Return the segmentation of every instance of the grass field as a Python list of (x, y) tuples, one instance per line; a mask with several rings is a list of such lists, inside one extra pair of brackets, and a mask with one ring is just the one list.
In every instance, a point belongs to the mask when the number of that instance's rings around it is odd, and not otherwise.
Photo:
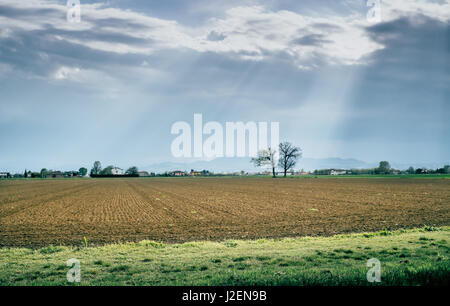
[[(413, 230), (344, 235), (329, 237), (314, 237), (248, 240), (230, 240), (222, 242), (191, 242), (180, 244), (166, 244), (147, 240), (137, 243), (115, 244), (98, 247), (79, 247), (49, 246), (41, 249), (7, 248), (0, 249), (0, 285), (189, 285), (449, 285), (450, 275), (449, 249), (450, 227), (434, 228), (428, 227)], [(369, 269), (366, 265), (369, 258), (377, 258), (381, 263), (381, 283), (369, 283), (365, 277)], [(66, 278), (68, 267), (66, 261), (74, 257), (80, 261), (81, 283), (69, 283)]]
[(146, 239), (168, 242), (181, 242), (205, 240), (220, 241), (227, 239), (249, 239), (309, 236), (329, 236), (341, 233), (364, 232), (391, 229), (449, 225), (450, 207), (450, 180), (443, 178), (404, 178), (300, 179), (229, 178), (151, 178), (52, 180), (16, 180), (0, 182), (0, 246), (43, 247), (50, 245), (82, 245), (85, 237), (92, 246), (118, 242), (140, 241)]

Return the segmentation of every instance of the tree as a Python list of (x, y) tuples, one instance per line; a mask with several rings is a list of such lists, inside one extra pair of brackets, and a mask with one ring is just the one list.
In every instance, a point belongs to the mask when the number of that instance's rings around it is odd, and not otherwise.
[(415, 172), (415, 170), (412, 166), (408, 168), (407, 173), (410, 174), (414, 174)]
[(41, 169), (40, 173), (40, 177), (43, 178), (45, 178), (47, 176), (48, 172), (49, 171), (45, 168)]
[(389, 174), (390, 172), (391, 167), (388, 161), (382, 161), (379, 163), (378, 172), (381, 174)]
[(100, 161), (95, 161), (93, 165), (93, 168), (91, 170), (91, 174), (98, 175), (102, 170), (102, 169)]
[(269, 146), (268, 150), (260, 150), (258, 153), (257, 157), (251, 159), (251, 162), (257, 167), (261, 167), (270, 165), (272, 169), (273, 176), (275, 179), (276, 175), (275, 173), (276, 161), (276, 151), (272, 149)]
[(130, 175), (138, 175), (138, 168), (135, 166), (128, 168), (125, 173), (125, 174)]
[(112, 169), (115, 167), (112, 165), (110, 165), (108, 166), (102, 170), (101, 170), (99, 174), (102, 175), (112, 175)]
[(84, 175), (85, 177), (88, 171), (88, 169), (84, 167), (80, 167), (82, 168), (79, 168), (79, 175), (84, 177)]
[(444, 173), (449, 174), (450, 172), (450, 165), (445, 165), (444, 168)]
[(28, 173), (26, 169), (25, 168), (24, 174), (24, 178), (27, 178), (28, 177)]
[(279, 144), (279, 152), (280, 158), (279, 156), (278, 166), (283, 169), (284, 173), (284, 177), (286, 177), (287, 171), (291, 169), (296, 165), (297, 159), (301, 157), (302, 155), (302, 150), (298, 147), (293, 146), (291, 143), (287, 142), (283, 142)]

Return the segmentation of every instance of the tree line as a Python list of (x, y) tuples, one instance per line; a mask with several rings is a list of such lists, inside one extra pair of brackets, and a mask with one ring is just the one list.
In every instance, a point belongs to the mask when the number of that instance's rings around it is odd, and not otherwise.
[[(91, 167), (90, 176), (107, 176), (114, 175), (113, 170), (115, 167), (112, 165), (107, 166), (107, 167), (102, 169), (102, 166), (100, 161), (95, 161), (92, 168)], [(125, 172), (124, 175), (131, 176), (138, 176), (139, 172), (138, 168), (135, 166), (131, 166), (133, 167), (129, 167)]]
[[(285, 178), (288, 172), (294, 169), (298, 159), (302, 157), (302, 149), (286, 141), (279, 144), (277, 150), (270, 147), (266, 150), (261, 150), (256, 154), (258, 155), (250, 160), (257, 167), (270, 167), (272, 171), (272, 176), (276, 178), (276, 168), (282, 169)], [(415, 169), (412, 167), (402, 171), (392, 168), (388, 161), (381, 161), (378, 167), (366, 169), (359, 169), (341, 170), (348, 174), (352, 175), (407, 174), (450, 174), (450, 165), (445, 165), (444, 167), (433, 170), (434, 169), (419, 168)], [(82, 167), (77, 171), (65, 171), (65, 172), (49, 170), (44, 168), (39, 172), (33, 172), (25, 169), (24, 174), (17, 174), (11, 175), (9, 172), (7, 178), (14, 177), (35, 178), (57, 177), (68, 177), (79, 176), (83, 177), (87, 175), (89, 169)], [(95, 161), (90, 171), (90, 177), (125, 176), (139, 176), (139, 169), (135, 166), (129, 167), (125, 172), (118, 175), (113, 172), (114, 166), (110, 165), (103, 169), (100, 161)], [(334, 169), (322, 169), (313, 171), (312, 174), (317, 175), (329, 175)], [(213, 173), (203, 169), (202, 175), (214, 175)], [(157, 176), (172, 176), (169, 171), (159, 175)], [(154, 177), (157, 175), (152, 173)]]
[[(378, 175), (401, 174), (450, 174), (450, 165), (446, 165), (443, 167), (435, 169), (418, 168), (410, 167), (406, 170), (400, 170), (392, 168), (388, 161), (381, 161), (378, 167), (373, 168), (359, 169), (352, 169), (346, 170), (347, 174), (354, 175)], [(322, 169), (318, 170), (314, 170), (313, 175), (329, 175), (332, 169)]]

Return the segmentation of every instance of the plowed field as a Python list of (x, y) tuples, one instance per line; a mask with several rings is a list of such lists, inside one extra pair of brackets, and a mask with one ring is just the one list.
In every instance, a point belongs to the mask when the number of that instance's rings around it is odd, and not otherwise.
[(313, 235), (330, 235), (342, 233), (427, 226), (450, 225), (450, 179), (396, 178), (296, 179), (242, 178), (124, 178), (121, 179), (0, 180), (0, 246), (18, 246), (37, 247), (49, 245), (82, 245), (85, 236), (90, 245), (124, 241), (137, 241), (145, 239), (178, 242), (197, 240), (212, 240)]

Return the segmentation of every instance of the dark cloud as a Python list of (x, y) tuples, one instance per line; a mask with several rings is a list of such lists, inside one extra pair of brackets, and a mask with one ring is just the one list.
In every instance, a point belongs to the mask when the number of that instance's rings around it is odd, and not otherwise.
[[(151, 47), (155, 42), (149, 38), (141, 39), (124, 33), (114, 32), (103, 28), (111, 26), (118, 28), (129, 27), (135, 27), (135, 31), (141, 31), (146, 27), (140, 24), (115, 18), (90, 20), (94, 24), (93, 29), (84, 31), (80, 30), (69, 30), (59, 29), (50, 24), (44, 24), (43, 29), (35, 30), (24, 30), (12, 27), (12, 34), (5, 37), (0, 37), (0, 61), (13, 67), (15, 71), (37, 76), (46, 77), (60, 66), (73, 66), (92, 69), (107, 70), (110, 65), (116, 66), (139, 65), (147, 58), (145, 55), (129, 53), (123, 54), (111, 51), (104, 51), (91, 48), (82, 44), (89, 42), (104, 42), (110, 44), (119, 44), (138, 47)], [(35, 14), (29, 10), (1, 7), (0, 15), (24, 17)], [(54, 14), (55, 10), (46, 9), (41, 12), (43, 20), (47, 14)], [(69, 42), (69, 40), (81, 42)]]
[(257, 18), (259, 19), (254, 19), (248, 20), (244, 23), (250, 27), (254, 27), (254, 26), (270, 24), (271, 19), (269, 18)]
[[(375, 41), (384, 44), (388, 44), (392, 47), (396, 48), (403, 47), (408, 47), (415, 48), (419, 50), (430, 49), (445, 46), (444, 51), (450, 52), (450, 46), (449, 42), (450, 34), (449, 29), (450, 31), (449, 23), (440, 21), (424, 15), (417, 15), (409, 17), (404, 17), (388, 22), (380, 23), (367, 28), (366, 30), (370, 37)], [(420, 48), (416, 47), (420, 44)]]
[(413, 148), (415, 144), (421, 144), (409, 152), (416, 160), (431, 158), (438, 158), (442, 160), (450, 154), (450, 142), (445, 140), (450, 132), (448, 116), (450, 109), (449, 99), (450, 95), (449, 79), (450, 63), (450, 35), (448, 23), (419, 15), (374, 25), (366, 29), (373, 40), (383, 45), (383, 49), (376, 51), (367, 58), (370, 64), (363, 68), (358, 75), (351, 97), (349, 106), (357, 116), (344, 124), (336, 131), (336, 138), (359, 141), (370, 139), (383, 145), (387, 153), (391, 146), (400, 145)]
[(212, 31), (208, 34), (207, 38), (208, 40), (213, 41), (221, 41), (225, 39), (226, 37), (227, 36), (222, 33), (219, 33), (215, 31)]
[(299, 38), (292, 40), (292, 43), (297, 45), (310, 46), (319, 46), (332, 41), (325, 39), (325, 35), (319, 34), (310, 34)]
[(371, 39), (383, 45), (384, 48), (373, 53), (369, 59), (371, 63), (370, 68), (373, 80), (385, 80), (387, 77), (393, 80), (401, 81), (410, 85), (419, 85), (423, 89), (448, 89), (448, 71), (450, 71), (450, 28), (448, 22), (444, 22), (421, 15), (400, 18), (392, 21), (383, 23), (367, 28), (367, 32)]
[[(49, 23), (42, 25), (43, 29), (35, 30), (24, 30), (11, 24), (10, 33), (0, 38), (0, 61), (13, 67), (15, 72), (43, 77), (47, 76), (61, 66), (73, 66), (92, 69), (107, 70), (110, 65), (118, 66), (137, 65), (142, 63), (146, 56), (131, 53), (121, 54), (111, 51), (104, 51), (91, 48), (85, 45), (90, 42), (114, 44), (118, 44), (142, 48), (149, 48), (156, 43), (149, 38), (143, 39), (127, 34), (156, 29), (131, 20), (116, 18), (106, 18), (94, 19), (87, 15), (83, 17), (83, 22), (88, 22), (92, 24), (92, 30), (68, 30), (57, 28)], [(59, 19), (66, 23), (64, 11), (50, 8), (20, 8), (2, 5), (0, 9), (0, 16), (26, 21), (33, 22), (33, 18), (39, 18), (40, 21)], [(128, 30), (120, 32), (113, 31), (109, 28)]]
[(52, 15), (57, 16), (61, 16), (61, 18), (66, 18), (66, 17), (62, 12), (61, 10), (49, 8), (19, 8), (10, 6), (0, 5), (0, 16), (5, 16), (11, 18), (21, 18), (28, 17), (45, 16)]
[[(139, 65), (147, 57), (143, 55), (133, 54), (120, 54), (113, 52), (103, 51), (90, 48), (83, 45), (55, 38), (55, 35), (60, 34), (65, 31), (50, 29), (45, 30), (25, 31), (16, 31), (14, 36), (0, 39), (0, 61), (14, 67), (15, 71), (43, 77), (47, 77), (51, 73), (61, 66), (65, 66), (92, 69), (97, 69), (101, 71), (107, 70), (110, 65), (116, 66)], [(111, 38), (126, 44), (137, 43), (141, 43), (129, 37), (120, 35), (103, 33), (97, 34), (87, 32), (83, 33), (73, 33), (71, 32), (67, 35), (72, 38), (103, 37), (104, 39)]]
[(126, 19), (114, 18), (101, 18), (93, 19), (88, 17), (90, 16), (84, 16), (82, 21), (86, 21), (91, 22), (95, 24), (96, 28), (101, 28), (108, 27), (121, 29), (128, 28), (132, 28), (135, 30), (140, 30), (138, 31), (155, 29), (158, 27), (154, 26), (151, 26), (140, 23), (134, 22)]
[(43, 30), (35, 31), (35, 35), (44, 35), (48, 37), (55, 37), (57, 34), (65, 39), (71, 39), (78, 40), (84, 42), (94, 41), (99, 42), (104, 42), (112, 44), (122, 44), (141, 47), (146, 46), (151, 46), (155, 42), (148, 38), (144, 39), (125, 34), (123, 34), (106, 30), (96, 27), (92, 30), (86, 31), (72, 31), (66, 30), (56, 29), (48, 25), (47, 28)]
[(342, 31), (342, 28), (339, 26), (334, 24), (326, 23), (315, 23), (310, 27), (322, 30), (329, 32), (338, 32)]

